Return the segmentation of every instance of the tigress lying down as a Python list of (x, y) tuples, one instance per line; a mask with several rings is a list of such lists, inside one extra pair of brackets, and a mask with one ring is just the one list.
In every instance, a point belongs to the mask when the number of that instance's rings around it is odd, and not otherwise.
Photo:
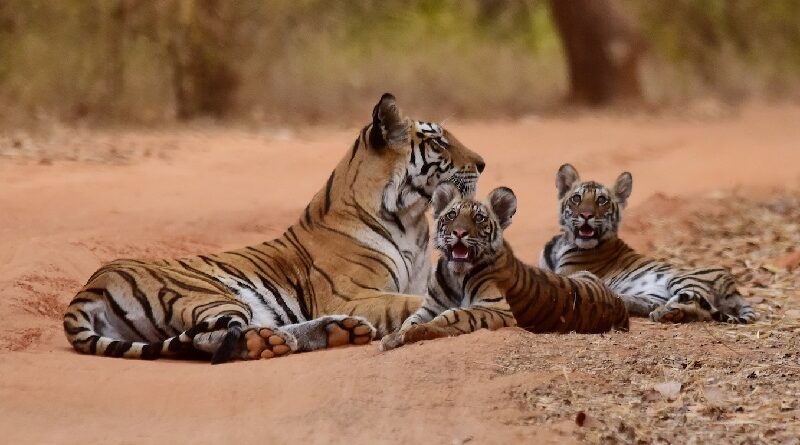
[(590, 272), (579, 272), (567, 277), (526, 265), (515, 257), (510, 245), (503, 239), (503, 230), (508, 227), (516, 210), (517, 201), (512, 189), (502, 187), (492, 190), (484, 204), (465, 197), (452, 185), (444, 184), (434, 192), (433, 203), (437, 226), (435, 244), (441, 255), (429, 280), (428, 294), (420, 308), (406, 320), (398, 331), (384, 337), (381, 342), (381, 349), (386, 350), (421, 340), (464, 334), (483, 328), (492, 330), (517, 325), (534, 332), (561, 332), (598, 333), (614, 329), (627, 330), (629, 326), (628, 314), (621, 300)]
[(568, 163), (559, 168), (556, 179), (561, 211), (559, 220), (563, 232), (544, 245), (539, 266), (564, 275), (584, 270), (594, 273), (623, 298), (631, 315), (648, 316), (654, 321), (669, 322), (681, 322), (710, 319), (735, 323), (750, 323), (757, 318), (751, 307), (738, 292), (732, 275), (723, 268), (681, 269), (664, 262), (654, 260), (637, 253), (617, 236), (622, 212), (632, 191), (632, 175), (626, 171), (619, 176), (613, 190), (593, 181), (581, 182), (575, 168)]
[(362, 344), (397, 329), (403, 320), (418, 308), (424, 293), (430, 268), (429, 230), (425, 214), (435, 187), (449, 180), (471, 195), (484, 162), (439, 125), (403, 118), (393, 96), (385, 94), (373, 110), (373, 121), (362, 130), (352, 146), (297, 221), (278, 239), (238, 250), (181, 259), (153, 261), (118, 260), (101, 267), (73, 299), (64, 316), (64, 332), (76, 350), (88, 354), (147, 359), (168, 355), (207, 353), (215, 364), (233, 358), (268, 358), (296, 351), (305, 351), (348, 344)]

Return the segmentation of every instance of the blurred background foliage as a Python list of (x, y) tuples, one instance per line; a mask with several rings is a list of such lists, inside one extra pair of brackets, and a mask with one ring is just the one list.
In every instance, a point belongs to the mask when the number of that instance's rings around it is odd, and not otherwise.
[[(42, 119), (103, 123), (154, 123), (202, 117), (261, 122), (363, 121), (376, 97), (384, 91), (393, 91), (405, 106), (431, 118), (493, 116), (514, 116), (559, 106), (575, 87), (575, 76), (562, 45), (567, 27), (555, 20), (557, 7), (571, 1), (572, 15), (561, 15), (563, 21), (584, 13), (579, 0), (395, 0), (353, 1), (305, 0), (0, 0), (0, 122)], [(610, 4), (624, 11), (629, 26), (641, 40), (641, 57), (634, 62), (642, 104), (673, 104), (708, 95), (730, 103), (753, 97), (771, 99), (797, 98), (800, 91), (800, 0), (587, 0)], [(590, 47), (581, 52), (591, 55), (604, 40), (589, 32)], [(611, 103), (603, 99), (578, 101), (599, 107)]]

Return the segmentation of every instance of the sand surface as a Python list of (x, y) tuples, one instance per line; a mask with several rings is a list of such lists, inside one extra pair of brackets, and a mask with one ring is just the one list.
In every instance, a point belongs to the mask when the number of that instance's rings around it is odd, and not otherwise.
[[(318, 128), (292, 131), (189, 128), (166, 131), (79, 132), (60, 136), (79, 161), (61, 160), (58, 138), (33, 159), (19, 154), (0, 157), (0, 436), (3, 443), (289, 443), (512, 443), (575, 443), (575, 422), (527, 422), (533, 414), (511, 396), (520, 384), (562, 376), (562, 370), (498, 374), (497, 358), (516, 345), (531, 341), (532, 335), (512, 328), (429, 342), (379, 354), (376, 345), (294, 355), (282, 359), (211, 366), (203, 363), (164, 360), (143, 362), (78, 355), (67, 343), (61, 329), (61, 314), (74, 293), (101, 263), (119, 257), (171, 257), (227, 249), (271, 239), (293, 222), (351, 144), (358, 131)], [(447, 126), (462, 142), (485, 157), (487, 164), (478, 192), (481, 197), (498, 184), (515, 189), (520, 208), (507, 235), (519, 256), (534, 262), (543, 243), (557, 231), (554, 173), (562, 162), (573, 163), (584, 177), (611, 183), (622, 170), (633, 172), (634, 188), (625, 234), (637, 248), (648, 249), (649, 237), (635, 222), (654, 211), (682, 212), (681, 201), (736, 188), (753, 193), (800, 186), (800, 108), (751, 106), (734, 115), (720, 118), (582, 116), (558, 118), (528, 118), (513, 122), (448, 122)], [(573, 339), (566, 348), (551, 339), (530, 360), (569, 354), (582, 343)], [(638, 320), (631, 331), (646, 336), (664, 329)], [(621, 351), (625, 352), (625, 334), (612, 334)], [(696, 327), (677, 326), (675, 332), (691, 333)], [(564, 368), (564, 376), (578, 371)]]

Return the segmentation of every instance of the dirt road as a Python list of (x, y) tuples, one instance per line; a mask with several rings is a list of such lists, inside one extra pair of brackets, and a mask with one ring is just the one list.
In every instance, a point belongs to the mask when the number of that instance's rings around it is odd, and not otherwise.
[[(57, 152), (43, 154), (45, 161), (0, 157), (0, 435), (5, 443), (207, 443), (219, 441), (249, 443), (508, 443), (512, 442), (569, 443), (577, 440), (575, 422), (533, 422), (531, 410), (512, 396), (520, 384), (579, 375), (574, 369), (499, 374), (497, 360), (510, 349), (537, 341), (532, 335), (514, 329), (429, 342), (382, 354), (375, 345), (291, 356), (277, 360), (216, 365), (173, 361), (139, 362), (77, 355), (66, 342), (61, 327), (61, 313), (79, 285), (103, 262), (119, 257), (172, 257), (236, 247), (271, 239), (293, 221), (355, 138), (357, 130), (310, 129), (293, 132), (194, 128), (173, 131), (80, 133), (70, 147), (81, 153), (110, 153), (122, 162), (61, 161)], [(727, 189), (760, 190), (800, 187), (800, 107), (750, 107), (735, 116), (710, 120), (675, 118), (587, 116), (568, 118), (530, 118), (515, 122), (453, 122), (446, 125), (463, 143), (482, 154), (488, 164), (478, 191), (480, 197), (497, 185), (513, 187), (519, 198), (519, 210), (507, 235), (523, 259), (534, 262), (542, 245), (556, 230), (554, 173), (562, 162), (572, 162), (584, 176), (610, 182), (623, 170), (631, 171), (635, 180), (629, 220), (647, 215), (665, 201), (649, 199), (656, 194), (685, 199)], [(529, 349), (531, 362), (598, 346), (573, 337), (542, 336), (542, 349)], [(631, 332), (647, 336), (697, 333), (698, 327), (659, 327), (637, 320)], [(648, 234), (622, 223), (636, 247), (648, 248)], [(627, 333), (604, 337), (626, 351)], [(709, 353), (725, 351), (722, 345), (711, 346)]]

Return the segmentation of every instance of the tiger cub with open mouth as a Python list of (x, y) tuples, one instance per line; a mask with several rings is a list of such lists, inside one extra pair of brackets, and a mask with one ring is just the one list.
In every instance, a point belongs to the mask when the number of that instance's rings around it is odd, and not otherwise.
[(493, 190), (484, 202), (463, 198), (457, 188), (448, 183), (435, 190), (432, 200), (437, 227), (434, 244), (441, 255), (429, 280), (428, 294), (420, 308), (404, 321), (400, 329), (384, 337), (381, 342), (381, 350), (392, 349), (407, 343), (468, 333), (484, 328), (492, 330), (517, 325), (533, 332), (562, 332), (597, 333), (617, 329), (628, 330), (628, 314), (621, 300), (591, 273), (581, 272), (565, 277), (527, 265), (516, 258), (509, 244), (503, 238), (503, 230), (508, 227), (516, 210), (517, 201), (512, 189), (501, 187)]
[(682, 322), (712, 320), (734, 323), (752, 323), (757, 317), (749, 303), (742, 297), (730, 272), (720, 267), (685, 269), (639, 254), (618, 237), (618, 229), (622, 214), (632, 190), (632, 175), (627, 172), (621, 173), (611, 188), (594, 181), (582, 181), (576, 169), (571, 164), (563, 164), (555, 176), (560, 207), (559, 222), (562, 231), (546, 244), (540, 257), (540, 267), (567, 275), (579, 271), (590, 271), (599, 277), (623, 299), (630, 314), (636, 316), (648, 316), (651, 320), (661, 322)]

